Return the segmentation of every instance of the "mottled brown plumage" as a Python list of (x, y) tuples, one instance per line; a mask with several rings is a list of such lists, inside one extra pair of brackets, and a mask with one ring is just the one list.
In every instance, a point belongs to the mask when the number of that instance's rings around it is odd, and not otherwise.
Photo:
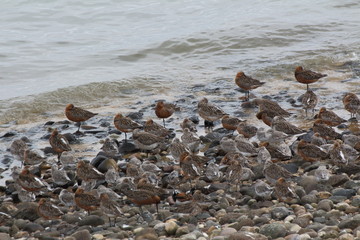
[(236, 130), (237, 127), (239, 123), (243, 122), (244, 121), (238, 118), (229, 116), (230, 115), (226, 115), (224, 116), (223, 116), (221, 121), (223, 128), (227, 129), (228, 130)]
[(67, 139), (61, 134), (58, 132), (57, 128), (55, 128), (52, 133), (49, 139), (49, 142), (52, 148), (58, 155), (58, 158), (59, 160), (62, 153), (62, 152), (66, 151), (70, 151), (72, 150)]
[(254, 126), (246, 123), (247, 122), (242, 122), (238, 124), (236, 129), (238, 133), (243, 135), (246, 138), (250, 138), (256, 135), (257, 131), (257, 127)]
[(72, 104), (68, 104), (65, 109), (65, 114), (67, 118), (71, 121), (80, 123), (77, 132), (79, 132), (80, 127), (81, 123), (91, 118), (96, 115), (97, 115), (97, 113), (93, 113), (84, 109), (77, 107), (76, 107)]
[(317, 118), (322, 120), (322, 122), (330, 126), (336, 126), (342, 123), (346, 122), (346, 120), (340, 117), (335, 113), (332, 111), (328, 110), (324, 107), (322, 107), (319, 111), (318, 115), (317, 113)]
[(351, 117), (353, 117), (359, 112), (360, 106), (360, 100), (357, 96), (356, 94), (352, 93), (346, 93), (343, 98), (342, 100), (343, 102), (344, 108), (351, 113)]
[(313, 126), (313, 130), (315, 134), (316, 132), (320, 134), (320, 136), (327, 140), (340, 139), (342, 138), (341, 134), (337, 133), (332, 127), (325, 124), (323, 122), (321, 119), (317, 119), (314, 123)]
[(120, 216), (122, 214), (121, 210), (120, 205), (115, 202), (115, 199), (110, 199), (109, 195), (106, 193), (102, 193), (100, 196), (100, 209), (101, 209), (103, 213), (107, 215), (109, 219), (109, 223), (111, 227), (111, 218), (114, 218), (114, 227), (116, 222), (116, 217)]
[(298, 155), (302, 157), (304, 161), (315, 162), (315, 161), (319, 161), (326, 158), (328, 155), (325, 151), (318, 146), (310, 143), (308, 143), (304, 140), (300, 140), (298, 144), (297, 149)]
[(39, 215), (47, 220), (57, 219), (61, 218), (62, 214), (63, 215), (65, 214), (56, 206), (50, 202), (50, 201), (43, 198), (42, 197), (39, 201), (37, 209)]
[(243, 72), (238, 72), (234, 80), (235, 80), (235, 83), (242, 89), (246, 91), (245, 98), (245, 100), (249, 100), (250, 96), (250, 90), (255, 89), (259, 87), (264, 84), (266, 83), (258, 80), (245, 75), (245, 73)]
[(292, 135), (294, 134), (298, 134), (304, 132), (304, 131), (289, 122), (282, 117), (280, 116), (275, 116), (272, 121), (272, 125), (271, 125), (274, 130), (280, 131), (284, 133)]
[(314, 109), (318, 102), (318, 98), (316, 94), (310, 89), (308, 89), (304, 95), (302, 97), (302, 102), (303, 108), (304, 108), (306, 113), (306, 117), (307, 117), (307, 113), (308, 109), (312, 109), (314, 115)]
[(275, 187), (274, 185), (274, 190), (275, 196), (279, 199), (277, 200), (285, 202), (289, 202), (293, 199), (298, 197), (297, 196), (295, 192), (292, 188), (291, 183), (287, 181), (283, 178), (279, 178), (276, 182)]
[(158, 118), (162, 118), (163, 120), (164, 128), (165, 126), (165, 118), (169, 118), (177, 109), (176, 105), (175, 104), (167, 103), (163, 102), (165, 101), (158, 101), (155, 107), (155, 113)]
[(213, 122), (220, 119), (221, 118), (225, 115), (227, 115), (221, 108), (209, 102), (207, 98), (204, 98), (198, 102), (198, 112), (199, 116), (205, 120), (210, 121), (208, 122)]
[(94, 211), (95, 210), (100, 206), (100, 202), (99, 199), (92, 194), (87, 192), (84, 192), (84, 189), (80, 188), (78, 188), (75, 193), (75, 202), (77, 206), (89, 212), (88, 213), (90, 216), (90, 211)]
[(256, 99), (252, 101), (252, 102), (258, 106), (259, 106), (259, 112), (261, 112), (266, 113), (268, 117), (272, 118), (276, 116), (280, 116), (287, 117), (291, 115), (291, 113), (290, 113), (282, 108), (281, 108), (277, 102), (266, 99)]
[(327, 76), (328, 75), (319, 73), (309, 70), (303, 69), (303, 67), (299, 66), (295, 68), (295, 77), (298, 82), (305, 84), (307, 84), (307, 90), (308, 88), (308, 84), (314, 83), (315, 82), (319, 80), (319, 79)]
[(155, 122), (151, 119), (150, 119), (146, 121), (144, 125), (144, 131), (155, 135), (161, 137), (167, 137), (169, 134), (170, 133), (168, 129), (161, 125)]
[(82, 180), (87, 181), (88, 181), (96, 179), (103, 179), (105, 178), (104, 174), (103, 174), (96, 169), (93, 165), (82, 160), (80, 160), (77, 164), (77, 170), (76, 168), (77, 177)]
[(126, 133), (131, 132), (132, 132), (136, 129), (142, 128), (142, 125), (132, 120), (131, 118), (123, 116), (123, 115), (119, 113), (115, 115), (114, 120), (114, 125), (119, 131), (124, 132), (125, 136), (125, 141), (127, 140), (127, 136)]

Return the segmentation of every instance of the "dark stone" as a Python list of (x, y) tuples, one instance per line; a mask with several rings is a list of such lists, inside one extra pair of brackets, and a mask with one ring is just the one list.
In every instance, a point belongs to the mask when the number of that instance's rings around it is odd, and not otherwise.
[(287, 234), (287, 230), (284, 224), (276, 223), (270, 223), (272, 224), (267, 224), (260, 227), (260, 229), (259, 233), (264, 235), (272, 239), (283, 237), (285, 237)]
[(348, 198), (344, 196), (336, 196), (332, 195), (334, 196), (329, 197), (329, 201), (330, 200), (334, 203), (336, 204), (344, 201)]
[(31, 202), (26, 202), (18, 204), (18, 210), (14, 215), (15, 218), (18, 219), (26, 219), (32, 221), (34, 221), (40, 217), (38, 214), (37, 207), (37, 203)]
[(301, 198), (301, 203), (305, 204), (308, 203), (316, 203), (318, 202), (318, 198), (314, 195), (313, 194), (309, 195), (306, 195)]
[(69, 142), (70, 143), (76, 143), (77, 141), (77, 139), (74, 134), (70, 133), (64, 133), (63, 135)]
[(81, 226), (89, 225), (92, 226), (97, 226), (105, 224), (105, 223), (104, 219), (96, 215), (89, 215), (91, 216), (87, 216), (83, 219), (79, 221), (78, 225)]
[(344, 196), (349, 199), (353, 196), (356, 195), (356, 191), (353, 189), (349, 189), (337, 188), (332, 191), (333, 196)]
[(128, 142), (124, 142), (120, 143), (119, 148), (119, 153), (124, 154), (130, 153), (138, 151), (138, 150), (134, 144), (130, 142), (126, 141)]
[(10, 131), (6, 133), (0, 137), (1, 138), (12, 137), (17, 135), (17, 132), (13, 131)]
[(71, 237), (73, 237), (77, 240), (91, 240), (92, 238), (91, 234), (90, 234), (89, 230), (85, 229), (84, 230), (80, 230), (71, 235)]
[(36, 223), (31, 222), (27, 223), (24, 227), (23, 230), (29, 232), (34, 232), (39, 230), (40, 231), (44, 231), (44, 227), (43, 227), (40, 225)]
[(325, 199), (321, 200), (318, 204), (317, 209), (321, 209), (327, 212), (330, 211), (333, 207), (333, 202), (330, 200), (328, 199)]
[(272, 209), (271, 214), (272, 218), (277, 220), (281, 220), (285, 219), (288, 215), (292, 214), (293, 212), (288, 209), (289, 208), (283, 207), (276, 207)]
[(354, 229), (360, 226), (360, 219), (348, 219), (341, 221), (338, 225), (340, 229), (351, 228), (349, 229)]
[(134, 120), (141, 120), (143, 117), (143, 113), (139, 112), (134, 112), (130, 113), (126, 116)]

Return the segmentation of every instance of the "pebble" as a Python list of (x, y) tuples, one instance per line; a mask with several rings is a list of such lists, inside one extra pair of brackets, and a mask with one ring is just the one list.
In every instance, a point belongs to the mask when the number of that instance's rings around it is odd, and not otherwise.
[(103, 225), (105, 224), (105, 220), (102, 218), (96, 215), (89, 215), (91, 216), (86, 216), (86, 217), (79, 221), (78, 225), (81, 226), (96, 226)]
[(287, 229), (286, 228), (283, 224), (279, 223), (273, 223), (269, 224), (266, 224), (260, 227), (260, 229), (259, 233), (264, 235), (270, 238), (274, 238), (273, 239), (281, 237), (285, 237), (287, 233)]

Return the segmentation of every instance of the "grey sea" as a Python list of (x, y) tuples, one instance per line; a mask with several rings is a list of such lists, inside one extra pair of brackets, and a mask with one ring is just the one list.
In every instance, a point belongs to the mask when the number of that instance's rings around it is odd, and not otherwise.
[[(257, 94), (274, 94), (283, 89), (298, 91), (305, 87), (295, 81), (293, 73), (296, 66), (300, 65), (329, 75), (326, 81), (328, 94), (341, 94), (347, 91), (358, 92), (360, 41), (360, 2), (353, 0), (338, 1), (334, 0), (304, 1), (282, 0), (219, 0), (200, 1), (140, 0), (136, 1), (114, 0), (66, 0), (62, 1), (46, 0), (5, 0), (0, 2), (0, 123), (15, 121), (23, 123), (40, 119), (49, 113), (63, 111), (65, 105), (70, 102), (83, 107), (92, 108), (108, 105), (122, 105), (150, 98), (174, 99), (178, 93), (188, 91), (189, 87), (198, 84), (210, 84), (222, 81), (231, 84), (237, 71), (243, 71), (249, 75), (267, 82), (266, 87), (257, 90)], [(316, 83), (317, 88), (325, 83)]]

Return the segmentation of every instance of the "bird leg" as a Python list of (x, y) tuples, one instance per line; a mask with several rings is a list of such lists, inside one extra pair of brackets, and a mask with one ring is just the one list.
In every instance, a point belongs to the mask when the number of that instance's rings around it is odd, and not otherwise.
[(163, 124), (165, 128), (165, 118), (163, 118)]

